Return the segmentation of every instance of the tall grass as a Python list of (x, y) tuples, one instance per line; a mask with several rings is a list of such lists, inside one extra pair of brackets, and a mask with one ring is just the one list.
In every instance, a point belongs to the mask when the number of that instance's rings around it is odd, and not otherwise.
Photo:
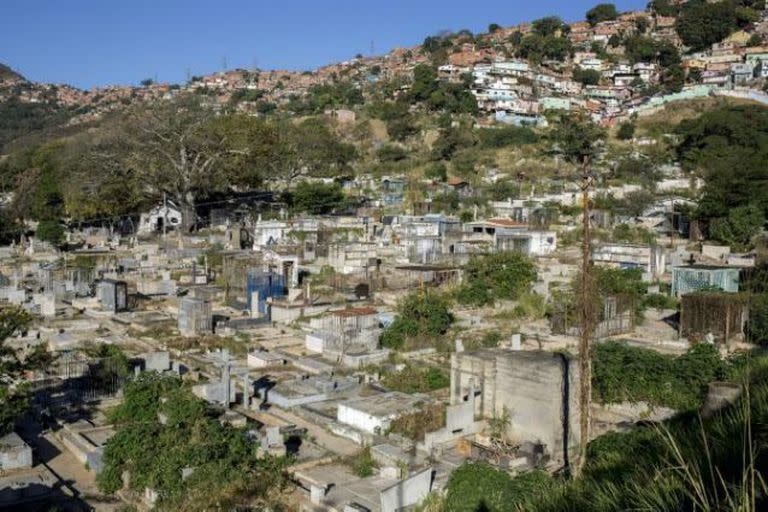
[(754, 512), (768, 509), (768, 488), (765, 475), (768, 470), (768, 357), (752, 361), (744, 375), (742, 396), (737, 403), (707, 418), (703, 418), (697, 413), (691, 413), (664, 423), (639, 427), (625, 434), (609, 434), (590, 443), (590, 458), (583, 477), (573, 482), (562, 481), (560, 487), (541, 500), (526, 503), (519, 510), (534, 511), (610, 511), (617, 510), (718, 512), (723, 511)]
[(768, 510), (768, 487), (766, 483), (768, 471), (768, 357), (762, 356), (749, 360), (740, 375), (742, 390), (741, 398), (734, 404), (705, 419), (697, 412), (687, 413), (664, 423), (639, 426), (626, 433), (609, 433), (589, 443), (588, 462), (582, 477), (575, 480), (555, 477), (544, 492), (530, 493), (531, 497), (508, 509), (530, 512), (686, 511), (707, 512), (756, 512)]

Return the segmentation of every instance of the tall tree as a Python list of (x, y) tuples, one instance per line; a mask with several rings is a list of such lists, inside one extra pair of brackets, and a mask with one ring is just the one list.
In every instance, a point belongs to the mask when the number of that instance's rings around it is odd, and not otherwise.
[(618, 17), (618, 13), (614, 4), (610, 3), (602, 3), (597, 5), (586, 13), (586, 20), (593, 26), (601, 22), (614, 20)]
[(158, 198), (164, 195), (179, 206), (183, 214), (182, 228), (188, 231), (194, 228), (197, 222), (196, 206), (199, 200), (214, 192), (226, 190), (233, 180), (232, 172), (242, 170), (237, 166), (227, 165), (224, 161), (229, 158), (247, 155), (248, 149), (241, 140), (242, 147), (231, 144), (227, 123), (214, 122), (211, 113), (192, 100), (182, 102), (163, 104), (135, 111), (132, 115), (131, 136), (133, 137), (130, 160), (150, 194)]
[(26, 312), (19, 308), (8, 308), (0, 310), (0, 435), (12, 430), (17, 418), (26, 410), (28, 402), (28, 395), (27, 388), (20, 380), (25, 365), (16, 350), (6, 344), (7, 338), (21, 331), (28, 325), (30, 318)]

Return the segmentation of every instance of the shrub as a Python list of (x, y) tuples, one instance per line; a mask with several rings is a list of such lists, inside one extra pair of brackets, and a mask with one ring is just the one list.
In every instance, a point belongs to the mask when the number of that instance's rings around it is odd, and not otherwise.
[(443, 182), (447, 181), (447, 168), (444, 163), (440, 162), (436, 162), (429, 165), (426, 169), (424, 173), (425, 178)]
[(456, 299), (463, 304), (481, 306), (492, 303), (496, 300), (507, 300), (516, 299), (529, 288), (530, 284), (536, 279), (536, 273), (535, 266), (529, 258), (517, 252), (504, 252), (481, 256), (473, 256), (465, 267), (465, 282), (456, 290)]
[(601, 22), (614, 20), (618, 17), (618, 13), (614, 4), (608, 3), (602, 3), (597, 5), (586, 13), (586, 20), (593, 26)]
[(486, 148), (501, 148), (501, 147), (533, 144), (537, 143), (539, 138), (535, 131), (528, 127), (505, 126), (497, 128), (482, 128), (477, 130), (478, 137), (481, 147)]
[(617, 132), (617, 138), (621, 140), (630, 140), (634, 137), (635, 131), (635, 125), (630, 122), (626, 122), (621, 124)]
[(388, 373), (383, 376), (382, 381), (382, 385), (388, 389), (410, 394), (417, 393), (424, 393), (448, 387), (450, 383), (450, 379), (445, 371), (439, 368), (422, 366), (407, 365), (404, 369), (398, 372)]
[(452, 473), (447, 485), (445, 512), (475, 512), (479, 511), (496, 512), (504, 512), (513, 510), (527, 501), (546, 494), (554, 482), (546, 473), (539, 471), (533, 471), (525, 473), (512, 479), (507, 472), (496, 469), (488, 464), (481, 462), (468, 462), (459, 467)]
[(699, 407), (709, 382), (725, 378), (728, 373), (728, 364), (720, 358), (717, 350), (713, 345), (705, 344), (696, 345), (683, 355), (676, 357), (659, 353), (654, 350), (630, 346), (621, 342), (610, 341), (594, 346), (594, 357), (593, 392), (595, 400), (606, 403), (629, 401), (634, 402), (645, 401), (652, 405), (669, 407), (680, 410), (687, 410)]
[(64, 228), (58, 221), (52, 220), (44, 220), (39, 223), (36, 232), (37, 238), (53, 245), (58, 245), (64, 240)]
[(600, 81), (601, 75), (599, 71), (592, 69), (583, 69), (578, 67), (573, 70), (573, 79), (578, 82), (584, 85), (598, 85)]
[(370, 446), (366, 446), (350, 461), (353, 471), (358, 477), (363, 478), (368, 477), (373, 475), (375, 470), (378, 466), (371, 453)]
[(381, 342), (383, 346), (394, 349), (400, 349), (409, 346), (414, 347), (427, 345), (437, 337), (445, 334), (453, 321), (453, 316), (450, 311), (450, 303), (447, 297), (435, 292), (426, 291), (411, 294), (405, 297), (398, 305), (398, 314), (392, 324), (386, 328), (382, 334)]
[(414, 413), (401, 416), (393, 421), (390, 425), (389, 431), (400, 434), (411, 439), (419, 441), (423, 441), (426, 433), (438, 430), (445, 426), (445, 420), (446, 408), (442, 403), (423, 405), (420, 411)]

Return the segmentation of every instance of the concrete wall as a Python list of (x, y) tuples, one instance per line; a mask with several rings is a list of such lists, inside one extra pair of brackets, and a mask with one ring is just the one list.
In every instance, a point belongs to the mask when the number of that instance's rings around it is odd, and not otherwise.
[(513, 441), (527, 441), (544, 444), (554, 466), (561, 466), (574, 459), (579, 447), (578, 366), (577, 361), (564, 356), (546, 352), (528, 352), (495, 349), (454, 354), (451, 363), (451, 404), (458, 404), (465, 401), (468, 390), (473, 386), (480, 392), (476, 399), (475, 414), (488, 418), (502, 414), (505, 407), (509, 411), (511, 422), (507, 434)]
[(170, 353), (166, 351), (158, 351), (156, 352), (150, 352), (141, 356), (144, 361), (145, 371), (156, 371), (161, 372), (169, 370), (171, 368)]
[(390, 487), (381, 491), (380, 496), (381, 512), (395, 512), (405, 508), (419, 504), (425, 499), (432, 489), (433, 471), (430, 467), (405, 479)]
[(375, 433), (378, 431), (382, 433), (388, 428), (390, 421), (397, 415), (382, 417), (378, 417), (349, 406), (343, 403), (339, 403), (337, 411), (337, 421), (347, 424), (368, 433)]
[(10, 470), (31, 468), (33, 464), (32, 449), (14, 432), (0, 438), (0, 470)]

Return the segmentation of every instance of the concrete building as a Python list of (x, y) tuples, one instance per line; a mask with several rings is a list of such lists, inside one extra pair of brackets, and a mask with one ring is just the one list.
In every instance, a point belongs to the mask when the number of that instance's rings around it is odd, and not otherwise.
[(338, 421), (368, 433), (375, 434), (384, 434), (393, 420), (401, 416), (419, 411), (426, 402), (427, 398), (398, 392), (390, 392), (382, 394), (359, 398), (338, 404), (337, 417)]
[(154, 232), (162, 232), (166, 229), (174, 229), (181, 225), (183, 217), (181, 210), (169, 201), (166, 205), (161, 204), (151, 209), (149, 212), (141, 214), (140, 219), (138, 232), (142, 234), (148, 234)]
[(12, 432), (0, 438), (0, 471), (7, 471), (23, 469), (30, 469), (33, 465), (33, 459), (32, 450), (17, 433)]
[(156, 351), (146, 353), (139, 356), (143, 363), (143, 371), (149, 371), (164, 372), (170, 370), (172, 366), (169, 351)]
[(467, 237), (477, 239), (487, 239), (495, 251), (517, 251), (531, 257), (549, 255), (557, 249), (557, 237), (555, 232), (547, 231), (531, 230), (526, 223), (522, 223), (511, 219), (495, 218), (466, 224)]
[(328, 264), (334, 268), (338, 273), (347, 274), (364, 273), (370, 268), (376, 268), (378, 256), (376, 243), (358, 242), (355, 243), (337, 243), (331, 244), (328, 248)]
[(191, 337), (203, 334), (210, 334), (213, 330), (211, 304), (205, 300), (186, 297), (182, 297), (179, 302), (178, 329), (182, 335)]
[(116, 433), (111, 425), (98, 425), (89, 420), (82, 419), (75, 422), (63, 424), (61, 430), (57, 433), (57, 437), (62, 443), (78, 460), (81, 464), (86, 465), (92, 471), (99, 473), (104, 469), (103, 456), (106, 443)]
[(435, 471), (430, 467), (424, 468), (402, 478), (396, 476), (397, 471), (383, 471), (379, 474), (366, 478), (360, 478), (341, 465), (333, 464), (301, 469), (295, 473), (295, 478), (304, 488), (309, 490), (309, 510), (323, 510), (337, 512), (394, 512), (411, 509), (423, 501), (433, 489), (435, 484)]
[(735, 293), (739, 291), (739, 283), (740, 269), (735, 267), (728, 267), (701, 265), (690, 265), (686, 266), (673, 267), (672, 271), (671, 294), (676, 297), (689, 293), (704, 290), (718, 289), (722, 291)]
[(595, 264), (607, 267), (625, 269), (640, 268), (646, 280), (658, 279), (666, 272), (666, 255), (662, 247), (654, 246), (614, 243), (604, 243), (594, 248), (592, 252), (592, 259)]
[(274, 352), (260, 351), (250, 352), (247, 355), (247, 366), (250, 368), (263, 368), (273, 366), (278, 366), (286, 364), (286, 358), (280, 354)]
[(325, 401), (335, 397), (344, 392), (352, 390), (358, 387), (360, 382), (357, 377), (336, 377), (314, 376), (312, 377), (305, 377), (293, 380), (280, 382), (270, 389), (260, 390), (262, 397), (268, 402), (284, 409)]
[(310, 320), (310, 327), (314, 330), (306, 336), (305, 345), (308, 351), (334, 356), (341, 355), (351, 352), (362, 352), (375, 350), (378, 346), (378, 342), (381, 331), (377, 317), (377, 310), (369, 307), (359, 307), (332, 311), (325, 315)]
[(500, 349), (490, 349), (473, 352), (454, 353), (451, 359), (451, 404), (459, 404), (468, 401), (468, 393), (478, 394), (475, 400), (475, 416), (487, 418), (500, 417), (506, 408), (510, 415), (510, 423), (507, 433), (508, 437), (516, 442), (529, 442), (542, 445), (549, 458), (549, 465), (555, 468), (568, 466), (577, 456), (580, 443), (579, 432), (579, 373), (577, 361), (566, 355), (544, 352), (515, 351)]
[(125, 281), (121, 281), (110, 279), (104, 279), (98, 283), (98, 293), (99, 301), (103, 309), (112, 312), (121, 312), (128, 310), (128, 297), (127, 284)]

